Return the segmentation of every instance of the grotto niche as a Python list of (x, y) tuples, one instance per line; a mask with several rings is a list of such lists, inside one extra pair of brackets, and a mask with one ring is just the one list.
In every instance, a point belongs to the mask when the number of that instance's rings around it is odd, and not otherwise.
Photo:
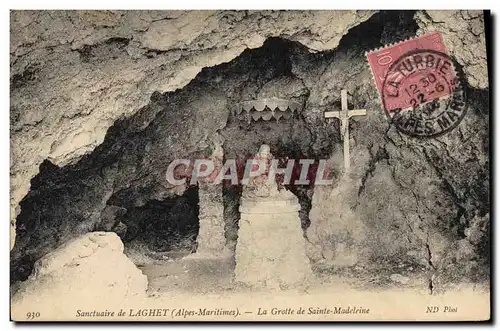
[[(458, 69), (463, 74), (469, 102), (466, 116), (455, 129), (437, 139), (416, 139), (398, 131), (385, 115), (365, 53), (424, 33), (441, 19), (422, 11), (356, 13), (353, 23), (341, 12), (338, 22), (346, 27), (318, 42), (314, 31), (304, 30), (264, 34), (263, 42), (245, 41), (242, 51), (228, 58), (216, 54), (197, 71), (193, 69), (205, 52), (197, 48), (188, 55), (182, 45), (143, 49), (137, 45), (139, 39), (116, 38), (71, 50), (72, 60), (87, 68), (97, 68), (109, 58), (121, 63), (131, 60), (137, 68), (151, 64), (142, 81), (129, 83), (142, 93), (120, 96), (120, 84), (104, 90), (121, 106), (136, 105), (134, 99), (147, 98), (143, 105), (114, 118), (101, 144), (64, 156), (64, 163), (55, 152), (44, 158), (20, 202), (15, 221), (15, 243), (11, 251), (11, 285), (14, 295), (37, 290), (50, 275), (78, 278), (75, 270), (97, 268), (116, 258), (127, 265), (116, 285), (106, 285), (102, 290), (127, 289), (121, 297), (134, 295), (197, 294), (247, 291), (255, 285), (281, 291), (297, 288), (319, 292), (344, 289), (388, 291), (394, 288), (434, 295), (470, 286), (483, 289), (489, 286), (489, 106), (487, 81), (482, 80), (462, 61)], [(291, 284), (246, 280), (243, 272), (235, 272), (241, 260), (253, 261), (241, 254), (241, 219), (249, 220), (244, 209), (245, 185), (225, 180), (216, 186), (201, 181), (190, 183), (192, 165), (178, 168), (185, 183), (173, 184), (165, 177), (170, 164), (176, 160), (217, 160), (222, 164), (235, 159), (240, 166), (257, 154), (265, 144), (282, 168), (288, 160), (312, 159), (312, 175), (323, 160), (328, 160), (330, 185), (315, 185), (313, 174), (309, 184), (284, 184), (282, 209), (288, 216), (274, 228), (245, 233), (264, 234), (271, 243), (258, 245), (271, 261), (274, 252), (290, 251), (301, 259), (300, 267), (276, 271), (294, 279)], [(339, 119), (325, 118), (325, 113), (345, 109), (366, 109), (366, 116), (352, 117), (348, 122), (350, 157), (350, 172), (344, 168), (344, 142)], [(169, 77), (179, 69), (168, 61), (187, 61), (182, 73), (197, 72), (190, 79), (157, 89), (161, 77)], [(231, 13), (217, 15), (221, 25), (230, 29), (253, 18), (253, 13)], [(481, 17), (458, 12), (454, 17), (468, 16), (462, 32), (468, 35), (483, 21)], [(252, 29), (276, 27), (274, 20), (288, 12), (259, 18)], [(288, 104), (286, 117), (269, 115), (277, 99)], [(16, 75), (12, 93), (30, 88), (31, 80)], [(19, 124), (16, 114), (12, 130), (20, 135), (36, 123)], [(209, 39), (192, 43), (215, 52)], [(254, 119), (248, 109), (260, 110), (259, 102), (268, 106)], [(285, 224), (293, 224), (292, 235), (280, 236)], [(53, 143), (49, 148), (58, 151), (65, 144)], [(11, 112), (16, 113), (23, 104), (16, 101)], [(274, 209), (261, 219), (274, 220)], [(160, 26), (178, 18), (156, 20)], [(42, 80), (47, 73), (32, 68)], [(67, 112), (68, 120), (80, 118)], [(133, 30), (150, 33), (154, 28)], [(301, 169), (294, 168), (294, 180)], [(293, 237), (297, 245), (290, 244), (289, 237)], [(117, 73), (121, 68), (113, 61)], [(259, 269), (249, 262), (248, 268)], [(260, 270), (251, 273), (260, 277)]]
[[(321, 142), (319, 147), (313, 146), (316, 136), (301, 111), (293, 113), (289, 118), (273, 118), (269, 121), (259, 119), (250, 123), (229, 115), (244, 100), (272, 98), (282, 98), (296, 102), (303, 109), (310, 91), (292, 72), (292, 57), (308, 55), (308, 51), (300, 44), (275, 38), (267, 41), (262, 48), (247, 51), (230, 63), (205, 70), (184, 89), (163, 95), (153, 94), (150, 104), (131, 117), (116, 122), (109, 130), (103, 143), (75, 164), (59, 167), (46, 160), (40, 167), (40, 173), (33, 179), (30, 192), (21, 203), (21, 211), (17, 219), (16, 243), (12, 253), (12, 281), (24, 281), (30, 274), (35, 260), (70, 238), (92, 231), (113, 231), (123, 240), (126, 254), (138, 265), (184, 256), (197, 251), (197, 239), (199, 228), (199, 208), (198, 185), (171, 186), (164, 178), (169, 161), (180, 158), (208, 157), (216, 144), (221, 143), (225, 158), (243, 160), (251, 156), (264, 142), (270, 145), (276, 158), (311, 159), (327, 158), (335, 140), (334, 128), (327, 128), (328, 141)], [(223, 185), (221, 194), (224, 206), (223, 213), (224, 245), (233, 253), (237, 238), (241, 185)], [(300, 217), (303, 230), (308, 227), (313, 189), (312, 185), (286, 185), (298, 197), (301, 205)], [(218, 131), (209, 134), (210, 128)]]

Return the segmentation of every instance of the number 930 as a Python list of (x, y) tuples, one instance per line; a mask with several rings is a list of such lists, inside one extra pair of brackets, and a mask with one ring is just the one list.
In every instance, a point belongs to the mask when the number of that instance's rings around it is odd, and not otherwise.
[(40, 312), (27, 312), (26, 316), (28, 320), (32, 320), (40, 317)]

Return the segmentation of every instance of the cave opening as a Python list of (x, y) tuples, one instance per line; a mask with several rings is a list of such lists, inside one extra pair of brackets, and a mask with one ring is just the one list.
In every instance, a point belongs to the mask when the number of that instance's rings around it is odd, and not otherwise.
[[(294, 184), (300, 172), (299, 159), (314, 159), (308, 178), (315, 173), (320, 159), (329, 159), (329, 154), (327, 150), (315, 151), (312, 146), (315, 137), (307, 125), (302, 116), (294, 116), (284, 121), (277, 121), (273, 119), (266, 121), (260, 119), (250, 124), (244, 124), (237, 122), (229, 121), (227, 126), (221, 131), (221, 135), (225, 137), (224, 150), (226, 159), (246, 160), (255, 156), (261, 145), (266, 144), (270, 146), (272, 156), (279, 161), (279, 168), (285, 168), (288, 160), (295, 160), (294, 173), (289, 184), (283, 185), (284, 189), (288, 190), (297, 196), (301, 208), (299, 212), (302, 231), (306, 231), (310, 224), (309, 213), (312, 206), (312, 198), (314, 191), (314, 179), (307, 185)], [(234, 247), (237, 239), (239, 213), (238, 208), (243, 189), (242, 185), (232, 185), (228, 184), (223, 186), (224, 207), (226, 227), (226, 237), (230, 247)], [(339, 175), (334, 171), (333, 176)], [(239, 139), (232, 138), (239, 137)]]
[(141, 253), (147, 258), (154, 260), (159, 260), (187, 255), (196, 251), (196, 240), (199, 229), (199, 209), (198, 186), (190, 186), (182, 195), (162, 200), (148, 200), (144, 206), (130, 208), (117, 220), (119, 226), (120, 222), (126, 230), (121, 234), (116, 227), (109, 230), (119, 234), (126, 245), (125, 253), (129, 255)]
[[(254, 155), (262, 144), (270, 145), (272, 154), (277, 158), (314, 159), (327, 159), (337, 147), (339, 140), (337, 123), (326, 125), (323, 117), (298, 114), (291, 119), (271, 122), (260, 120), (249, 124), (233, 119), (228, 113), (241, 101), (271, 97), (278, 97), (300, 103), (310, 113), (319, 113), (310, 102), (312, 92), (316, 100), (337, 106), (329, 93), (342, 87), (343, 72), (331, 85), (323, 84), (324, 92), (312, 91), (311, 87), (331, 65), (341, 71), (355, 61), (364, 61), (364, 52), (400, 36), (402, 22), (411, 21), (412, 13), (383, 12), (372, 16), (368, 24), (362, 23), (344, 36), (336, 50), (312, 53), (302, 44), (280, 38), (268, 38), (260, 48), (246, 50), (232, 61), (203, 69), (186, 87), (172, 92), (152, 94), (150, 103), (129, 117), (119, 119), (109, 128), (103, 143), (75, 163), (59, 167), (48, 160), (41, 164), (39, 174), (32, 179), (30, 191), (21, 202), (16, 224), (16, 242), (11, 254), (11, 281), (25, 280), (31, 273), (35, 261), (68, 240), (95, 230), (113, 231), (123, 239), (126, 251), (139, 246), (146, 247), (154, 258), (160, 258), (167, 251), (191, 252), (196, 250), (196, 237), (199, 230), (198, 187), (171, 187), (165, 181), (165, 169), (174, 158), (205, 158), (210, 147), (210, 137), (218, 131), (224, 138), (224, 154), (226, 159)], [(225, 233), (227, 244), (236, 243), (239, 217), (238, 207), (241, 186), (223, 186)], [(297, 196), (301, 205), (301, 223), (303, 231), (308, 227), (313, 187), (288, 185), (287, 188)]]

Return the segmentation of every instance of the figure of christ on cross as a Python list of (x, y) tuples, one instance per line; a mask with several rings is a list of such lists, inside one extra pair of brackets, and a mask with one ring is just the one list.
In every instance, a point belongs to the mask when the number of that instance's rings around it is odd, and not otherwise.
[(347, 90), (341, 90), (341, 111), (332, 111), (324, 113), (325, 118), (339, 118), (340, 122), (341, 139), (343, 140), (343, 149), (345, 172), (349, 171), (350, 165), (349, 135), (349, 124), (348, 119), (354, 116), (362, 116), (366, 115), (366, 109), (348, 110), (347, 95)]

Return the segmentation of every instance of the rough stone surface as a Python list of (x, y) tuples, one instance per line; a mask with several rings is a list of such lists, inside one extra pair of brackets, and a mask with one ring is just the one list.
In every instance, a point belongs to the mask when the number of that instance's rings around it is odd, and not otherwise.
[(115, 231), (115, 229), (120, 228), (125, 235), (126, 229), (124, 228), (124, 224), (120, 222), (119, 217), (124, 215), (126, 213), (126, 209), (121, 207), (113, 206), (106, 206), (102, 211), (100, 217), (101, 221), (97, 226), (96, 230), (101, 231)]
[(146, 298), (147, 278), (123, 253), (124, 246), (116, 234), (109, 232), (92, 232), (69, 242), (48, 254), (36, 262), (34, 271), (28, 280), (22, 283), (12, 298), (12, 311), (28, 311), (31, 306), (35, 312), (37, 306), (54, 306), (54, 310), (75, 310), (90, 306), (94, 309), (104, 308), (106, 309), (121, 308), (120, 305), (128, 300), (136, 300)]
[(236, 262), (235, 273), (235, 280), (252, 287), (262, 287), (274, 289), (283, 289), (301, 284), (307, 281), (312, 275), (305, 249), (305, 240), (302, 233), (298, 211), (300, 207), (297, 198), (288, 191), (289, 199), (283, 190), (282, 194), (277, 197), (250, 199), (243, 197), (240, 208), (241, 214), (235, 258)]
[(226, 247), (223, 195), (223, 186), (221, 183), (215, 184), (214, 182), (221, 171), (224, 153), (222, 146), (223, 141), (221, 135), (215, 135), (211, 138), (213, 151), (209, 159), (213, 165), (214, 169), (211, 174), (203, 176), (198, 180), (199, 192), (199, 231), (196, 240), (197, 245), (196, 256), (215, 257), (225, 255), (230, 252)]
[[(453, 20), (459, 15), (451, 11), (451, 20), (441, 24), (438, 18), (425, 24), (426, 12), (391, 12), (374, 13), (362, 23), (359, 14), (339, 13), (353, 18), (344, 36), (329, 46), (335, 49), (310, 53), (317, 32), (298, 29), (296, 34), (284, 34), (244, 51), (229, 62), (218, 65), (207, 60), (211, 51), (197, 51), (168, 62), (167, 58), (195, 47), (197, 40), (179, 50), (166, 51), (145, 49), (133, 61), (127, 50), (139, 48), (135, 37), (124, 47), (124, 39), (108, 39), (124, 26), (105, 24), (102, 42), (72, 52), (68, 43), (52, 47), (52, 52), (43, 47), (19, 46), (19, 36), (11, 37), (12, 46), (12, 164), (13, 206), (24, 196), (41, 160), (48, 158), (61, 165), (67, 160), (93, 148), (103, 138), (98, 135), (114, 122), (102, 144), (73, 164), (59, 167), (48, 161), (42, 163), (39, 174), (33, 178), (30, 191), (21, 202), (17, 223), (16, 244), (12, 251), (13, 278), (21, 280), (28, 276), (35, 261), (66, 241), (95, 229), (106, 206), (116, 206), (128, 210), (119, 220), (127, 227), (124, 243), (129, 246), (137, 237), (151, 240), (152, 249), (163, 249), (162, 241), (197, 234), (197, 188), (173, 187), (165, 183), (164, 172), (172, 159), (210, 156), (208, 138), (218, 133), (225, 137), (224, 148), (227, 158), (237, 158), (255, 152), (262, 143), (268, 143), (276, 157), (332, 159), (342, 163), (338, 121), (324, 119), (323, 112), (340, 108), (340, 89), (348, 90), (349, 109), (367, 108), (367, 116), (350, 120), (352, 174), (347, 179), (337, 170), (332, 187), (307, 186), (289, 189), (300, 196), (302, 206), (311, 206), (311, 214), (301, 213), (302, 226), (307, 229), (309, 257), (316, 263), (335, 264), (338, 259), (336, 242), (341, 240), (355, 249), (356, 266), (367, 272), (407, 275), (397, 268), (400, 264), (423, 272), (433, 292), (449, 283), (463, 281), (478, 282), (487, 279), (489, 271), (489, 102), (483, 74), (475, 74), (478, 65), (461, 60), (460, 52), (473, 52), (475, 44), (452, 45)], [(468, 92), (468, 111), (460, 125), (446, 135), (433, 139), (417, 140), (400, 133), (390, 124), (380, 106), (377, 93), (364, 52), (413, 37), (425, 29), (449, 29), (447, 45), (451, 55), (462, 63)], [(301, 115), (289, 121), (247, 125), (232, 119), (228, 112), (240, 101), (268, 96), (289, 98), (304, 105)], [(224, 187), (223, 194), (226, 241), (236, 243), (239, 216), (236, 206), (241, 193), (238, 187)], [(64, 144), (65, 132), (76, 132), (92, 121), (100, 122), (102, 126), (91, 126), (94, 143), (82, 149)], [(252, 27), (271, 26), (278, 31), (292, 23), (266, 25), (272, 18), (253, 11), (234, 27), (260, 16), (264, 21)], [(195, 54), (199, 65), (215, 64), (191, 75), (180, 75), (174, 62), (181, 67), (194, 62)], [(171, 86), (169, 73), (182, 80), (180, 87), (196, 75), (190, 83), (172, 93), (150, 93), (154, 90), (165, 91)], [(40, 71), (24, 71), (23, 63), (32, 63), (36, 55), (43, 61)], [(73, 72), (72, 81), (84, 84), (78, 88), (64, 80), (57, 85), (65, 69)], [(477, 40), (477, 35), (467, 27), (461, 30), (461, 40)], [(32, 12), (14, 14), (13, 24), (26, 15), (29, 33)], [(238, 42), (256, 30), (247, 29), (234, 35)], [(300, 26), (308, 25), (308, 14), (303, 12)], [(53, 144), (58, 151), (72, 151), (55, 155), (48, 146)], [(81, 108), (74, 106), (72, 97), (81, 98)], [(57, 120), (70, 111), (77, 112), (73, 117)], [(355, 230), (337, 232), (340, 224)], [(300, 35), (305, 39), (299, 42), (286, 40)], [(131, 67), (144, 74), (142, 78), (131, 73)], [(89, 32), (89, 40), (94, 40), (101, 34)], [(165, 229), (174, 224), (183, 225), (173, 231)], [(31, 43), (41, 42), (52, 35), (42, 38), (33, 38)], [(161, 20), (154, 25), (169, 24), (172, 20)], [(28, 123), (30, 116), (44, 117)], [(81, 135), (83, 146), (89, 142)], [(479, 65), (487, 65), (478, 57)]]
[(391, 280), (396, 283), (403, 284), (403, 285), (408, 283), (409, 282), (409, 278), (401, 275), (399, 274), (392, 274), (390, 277)]
[[(358, 162), (352, 166), (350, 175), (342, 175), (330, 186), (316, 186), (312, 200), (312, 207), (309, 215), (311, 223), (306, 232), (308, 254), (312, 261), (330, 266), (352, 266), (368, 255), (361, 253), (358, 248), (364, 244), (366, 227), (358, 215), (349, 207), (356, 198), (361, 178), (355, 174), (359, 171), (359, 166), (362, 162), (363, 158), (355, 153), (352, 155)], [(339, 169), (343, 169), (343, 154), (335, 154), (332, 158), (333, 166)]]
[(82, 155), (91, 151), (103, 141), (107, 130), (117, 119), (132, 115), (148, 103), (152, 92), (168, 92), (184, 87), (204, 68), (231, 61), (246, 49), (260, 47), (267, 38), (278, 36), (304, 44), (314, 51), (332, 50), (351, 28), (368, 19), (374, 13), (366, 11), (98, 11), (12, 11), (10, 47), (11, 61), (11, 210), (12, 218), (18, 214), (18, 203), (30, 188), (30, 180), (38, 171), (38, 167), (45, 158), (60, 166), (77, 161)]
[(200, 225), (199, 232), (197, 239), (197, 249), (196, 253), (206, 255), (210, 255), (215, 256), (220, 255), (225, 252), (224, 250), (226, 246), (225, 229), (223, 210), (222, 185), (220, 184), (215, 185), (208, 183), (200, 186), (199, 192), (200, 208), (200, 212), (199, 221)]
[(441, 31), (444, 41), (448, 50), (464, 68), (468, 82), (473, 88), (488, 88), (488, 76), (485, 30), (483, 12), (478, 10), (454, 10), (438, 11), (429, 10), (427, 11), (421, 11), (416, 14), (415, 18), (419, 26), (418, 34), (424, 34), (431, 31)]

